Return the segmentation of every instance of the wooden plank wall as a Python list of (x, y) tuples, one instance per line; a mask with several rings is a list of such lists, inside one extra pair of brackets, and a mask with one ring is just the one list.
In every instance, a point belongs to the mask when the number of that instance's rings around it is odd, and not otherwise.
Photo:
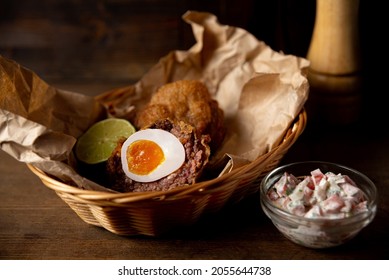
[[(23, 65), (32, 69), (42, 77), (51, 82), (105, 83), (109, 81), (116, 83), (125, 83), (138, 80), (162, 56), (175, 49), (187, 49), (193, 44), (194, 40), (189, 26), (180, 17), (188, 10), (208, 11), (215, 14), (221, 23), (242, 27), (246, 29), (278, 51), (305, 57), (310, 41), (315, 15), (315, 0), (309, 0), (39, 0), (0, 0), (0, 55), (16, 60)], [(385, 11), (374, 1), (360, 0), (360, 23), (363, 69), (367, 82), (366, 90), (371, 92), (371, 83), (379, 88), (385, 87), (387, 58), (384, 40), (387, 28)], [(381, 96), (380, 91), (375, 90), (366, 95), (375, 100)]]
[[(154, 1), (83, 1), (79, 0), (67, 1), (62, 0), (58, 1), (47, 0), (41, 1), (25, 1), (8, 1), (6, 8), (9, 12), (5, 14), (0, 26), (0, 48), (1, 54), (23, 62), (46, 78), (51, 79), (96, 79), (100, 80), (109, 79), (136, 79), (161, 56), (166, 54), (169, 50), (177, 48), (180, 44), (179, 38), (181, 26), (177, 15), (181, 13), (182, 8), (176, 5), (178, 1), (159, 1), (161, 6), (156, 6)], [(163, 8), (159, 12), (157, 8)]]
[[(137, 80), (162, 56), (175, 49), (188, 49), (194, 42), (190, 27), (180, 17), (188, 10), (208, 11), (218, 16), (220, 22), (245, 28), (278, 50), (299, 55), (305, 55), (311, 32), (314, 16), (314, 6), (311, 0), (288, 1), (220, 0), (213, 1), (205, 0), (85, 0), (17, 0), (0, 0), (0, 55), (11, 58), (32, 69), (45, 79), (51, 81), (91, 81), (102, 82), (113, 79), (120, 81)], [(299, 15), (307, 10), (305, 18)], [(296, 36), (303, 39), (293, 40)]]

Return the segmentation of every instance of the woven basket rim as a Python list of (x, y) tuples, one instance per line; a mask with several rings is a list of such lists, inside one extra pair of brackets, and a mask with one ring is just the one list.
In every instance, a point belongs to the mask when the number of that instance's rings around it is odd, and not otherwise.
[(28, 168), (45, 183), (46, 186), (57, 192), (75, 195), (82, 200), (88, 201), (89, 204), (92, 201), (111, 200), (115, 200), (116, 203), (121, 201), (125, 203), (148, 199), (160, 200), (165, 199), (170, 196), (177, 196), (181, 197), (189, 194), (211, 188), (216, 184), (229, 179), (238, 173), (241, 173), (251, 169), (255, 165), (259, 162), (261, 162), (275, 154), (279, 150), (287, 149), (294, 143), (304, 130), (306, 125), (307, 117), (305, 108), (303, 108), (285, 132), (280, 143), (262, 155), (258, 157), (253, 161), (234, 169), (230, 172), (218, 177), (208, 180), (199, 182), (195, 184), (166, 191), (140, 192), (128, 192), (122, 193), (94, 190), (88, 190), (82, 189), (76, 186), (69, 185), (50, 176), (40, 169), (29, 163), (27, 163)]

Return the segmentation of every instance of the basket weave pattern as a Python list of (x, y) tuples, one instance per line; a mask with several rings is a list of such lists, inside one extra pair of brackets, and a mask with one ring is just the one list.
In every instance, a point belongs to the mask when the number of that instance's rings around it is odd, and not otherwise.
[(44, 185), (55, 191), (58, 196), (71, 207), (84, 222), (97, 226), (103, 227), (113, 233), (120, 235), (139, 235), (158, 236), (177, 227), (190, 225), (197, 221), (204, 214), (218, 211), (228, 203), (236, 203), (250, 194), (257, 192), (260, 180), (271, 170), (278, 166), (279, 162), (302, 133), (306, 125), (307, 118), (305, 110), (302, 110), (296, 119), (286, 131), (280, 144), (250, 163), (235, 169), (231, 172), (215, 179), (197, 183), (192, 186), (161, 192), (125, 193), (110, 193), (98, 191), (83, 190), (66, 184), (55, 179), (33, 166), (28, 164), (31, 171), (40, 178)]

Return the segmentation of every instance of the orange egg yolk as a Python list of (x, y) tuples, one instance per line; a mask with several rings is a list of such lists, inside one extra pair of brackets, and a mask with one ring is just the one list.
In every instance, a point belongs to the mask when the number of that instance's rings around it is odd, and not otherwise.
[(145, 175), (149, 174), (159, 166), (165, 159), (164, 153), (160, 146), (156, 143), (152, 141), (148, 140), (137, 140), (128, 146), (126, 153), (129, 171), (135, 174), (140, 175)]

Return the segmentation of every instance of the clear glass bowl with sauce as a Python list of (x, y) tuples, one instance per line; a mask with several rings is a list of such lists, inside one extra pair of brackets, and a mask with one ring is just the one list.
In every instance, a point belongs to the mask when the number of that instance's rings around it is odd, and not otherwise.
[[(376, 214), (377, 208), (377, 189), (374, 183), (366, 176), (358, 171), (348, 167), (334, 163), (317, 161), (309, 161), (305, 162), (297, 162), (278, 167), (266, 175), (263, 179), (260, 186), (260, 197), (262, 210), (267, 215), (278, 230), (288, 239), (300, 245), (311, 248), (326, 248), (340, 245), (348, 241), (354, 237), (365, 227), (372, 222)], [(322, 173), (330, 172), (338, 174), (346, 175), (352, 179), (360, 190), (364, 193), (367, 202), (366, 205), (367, 210), (342, 218), (320, 217), (310, 218), (294, 214), (278, 206), (268, 197), (268, 192), (285, 173), (291, 174), (300, 179), (311, 175), (311, 172), (319, 168)]]

